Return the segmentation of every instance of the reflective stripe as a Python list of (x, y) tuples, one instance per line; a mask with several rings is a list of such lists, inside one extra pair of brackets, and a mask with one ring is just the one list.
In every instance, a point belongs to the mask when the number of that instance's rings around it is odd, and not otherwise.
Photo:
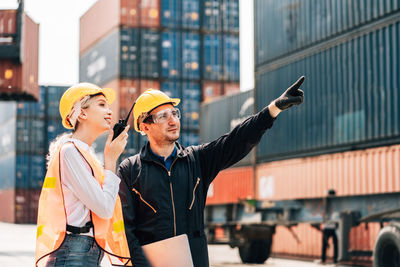
[(118, 220), (120, 221), (117, 221), (113, 223), (113, 227), (115, 232), (118, 233), (125, 230), (124, 224), (123, 220)]
[(55, 188), (56, 186), (56, 179), (58, 178), (54, 177), (45, 177), (44, 184), (43, 183), (43, 188)]
[(37, 228), (37, 238), (38, 238), (43, 234), (43, 230), (44, 226), (43, 223), (41, 226), (40, 224)]

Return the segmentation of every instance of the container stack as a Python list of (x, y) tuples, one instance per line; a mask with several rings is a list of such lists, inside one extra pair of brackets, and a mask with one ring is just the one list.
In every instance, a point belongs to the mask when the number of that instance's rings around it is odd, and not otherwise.
[(38, 55), (39, 33), (39, 25), (34, 22), (30, 17), (23, 12), (23, 0), (19, 5), (18, 9), (8, 10), (0, 10), (0, 99), (4, 100), (39, 101), (38, 71)]
[[(276, 98), (302, 74), (307, 77), (302, 87), (305, 93), (305, 102), (280, 114), (272, 127), (263, 137), (256, 150), (254, 161), (253, 191), (244, 194), (237, 188), (230, 193), (239, 196), (249, 195), (263, 201), (310, 199), (326, 197), (328, 189), (334, 189), (339, 197), (353, 197), (359, 195), (375, 195), (399, 192), (400, 186), (397, 178), (400, 174), (396, 164), (399, 158), (400, 122), (398, 114), (400, 81), (399, 77), (400, 17), (400, 6), (396, 0), (380, 1), (374, 0), (365, 5), (356, 1), (337, 1), (333, 0), (319, 1), (289, 1), (256, 0), (254, 5), (255, 23), (255, 53), (256, 87), (254, 91), (254, 109), (258, 112)], [(277, 226), (272, 251), (275, 255), (295, 257), (318, 258), (321, 252), (321, 233), (309, 225), (299, 224), (290, 231), (285, 227)], [(227, 101), (233, 104), (237, 101), (243, 102), (243, 93), (203, 105), (201, 113), (201, 141), (209, 141), (227, 130), (225, 123), (229, 118), (221, 111)], [(351, 250), (372, 250), (380, 225), (371, 223), (353, 228), (350, 234), (349, 246)], [(226, 209), (228, 203), (238, 203), (227, 195), (210, 195), (206, 201), (217, 219)], [(214, 194), (231, 185), (230, 181), (223, 183), (225, 173), (240, 169), (236, 167), (220, 173), (212, 187)], [(301, 242), (294, 240), (292, 231), (299, 237)], [(332, 247), (327, 254), (333, 256)], [(244, 104), (236, 108), (241, 110)]]
[[(115, 120), (126, 117), (132, 104), (141, 93), (150, 88), (164, 91), (172, 97), (179, 97), (182, 101), (178, 107), (181, 111), (181, 143), (185, 146), (198, 143), (199, 115), (201, 101), (224, 93), (224, 88), (229, 92), (239, 90), (239, 41), (238, 37), (239, 23), (239, 9), (238, 0), (199, 1), (191, 0), (159, 0), (113, 1), (99, 0), (80, 18), (80, 81), (92, 82), (103, 87), (112, 87), (117, 91), (118, 101), (113, 106)], [(130, 139), (124, 156), (136, 153), (145, 142), (146, 138), (137, 134), (131, 126)], [(201, 93), (207, 89), (208, 94)], [(133, 119), (129, 122), (132, 126)], [(101, 17), (102, 21), (97, 20)]]
[(50, 87), (40, 86), (40, 102), (0, 102), (0, 134), (1, 138), (0, 149), (0, 168), (2, 171), (0, 174), (0, 201), (4, 201), (2, 207), (0, 214), (0, 221), (20, 223), (36, 223), (38, 201), (46, 171), (46, 155), (48, 152), (49, 142), (66, 130), (62, 127), (58, 107), (60, 97), (67, 87), (48, 86)]

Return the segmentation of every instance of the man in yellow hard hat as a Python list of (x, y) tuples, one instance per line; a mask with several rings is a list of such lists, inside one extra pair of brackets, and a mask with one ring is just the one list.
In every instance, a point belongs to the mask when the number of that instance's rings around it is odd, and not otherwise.
[(147, 136), (149, 141), (138, 154), (124, 160), (119, 166), (118, 174), (121, 178), (120, 193), (128, 243), (134, 266), (151, 266), (143, 251), (142, 246), (155, 242), (184, 234), (188, 237), (192, 260), (195, 267), (202, 267), (209, 266), (206, 237), (204, 231), (204, 219), (203, 215), (208, 187), (220, 171), (231, 166), (247, 155), (260, 140), (265, 131), (271, 127), (276, 116), (283, 110), (303, 102), (303, 91), (299, 89), (305, 77), (301, 78), (289, 88), (279, 97), (258, 113), (250, 117), (236, 127), (229, 133), (224, 135), (212, 142), (196, 146), (182, 147), (178, 142), (180, 130), (180, 112), (176, 107), (181, 99), (171, 98), (159, 90), (148, 90), (139, 96), (134, 107), (134, 126), (135, 130)]

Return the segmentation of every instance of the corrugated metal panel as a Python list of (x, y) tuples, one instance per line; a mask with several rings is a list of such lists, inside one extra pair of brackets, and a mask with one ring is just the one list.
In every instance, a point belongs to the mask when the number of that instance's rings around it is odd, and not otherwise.
[[(257, 190), (256, 195), (257, 199), (279, 200), (322, 197), (326, 196), (328, 189), (335, 189), (337, 196), (343, 196), (373, 194), (396, 192), (400, 191), (400, 182), (398, 178), (400, 175), (400, 169), (396, 163), (400, 158), (400, 145), (392, 146), (340, 153), (330, 154), (314, 157), (300, 158), (267, 163), (258, 165), (256, 173), (257, 177)], [(288, 184), (293, 185), (288, 188)]]
[(120, 34), (119, 29), (115, 29), (89, 50), (80, 57), (80, 68), (79, 77), (80, 81), (91, 82), (96, 84), (101, 85), (117, 77), (119, 73), (119, 58)]
[(32, 189), (41, 189), (43, 184), (44, 179), (46, 172), (46, 159), (44, 154), (40, 155), (33, 155), (31, 156), (30, 175), (30, 179), (29, 188)]
[(215, 34), (205, 34), (203, 38), (204, 38), (203, 47), (204, 45), (203, 56), (203, 78), (207, 80), (215, 80), (217, 81), (222, 79), (222, 36)]
[(15, 61), (9, 60), (1, 60), (0, 63), (0, 93), (3, 94), (21, 94), (22, 92), (22, 65), (14, 62)]
[[(172, 98), (182, 98), (182, 87), (180, 83), (179, 82), (171, 81), (166, 81), (161, 83), (161, 91), (162, 91)], [(181, 108), (181, 103), (179, 103), (178, 108)]]
[(0, 205), (0, 221), (4, 222), (13, 223), (15, 222), (14, 209), (15, 211), (15, 191), (14, 189), (10, 189), (8, 190), (0, 190), (0, 201), (3, 205)]
[(200, 111), (201, 93), (200, 85), (198, 83), (188, 82), (183, 82), (182, 85), (182, 112), (181, 125), (181, 129), (192, 130), (197, 130), (199, 127), (199, 115)]
[(161, 56), (162, 62), (161, 60), (162, 77), (167, 78), (173, 79), (175, 78), (179, 78), (181, 74), (181, 64), (179, 63), (181, 48), (180, 36), (178, 32), (174, 32), (168, 31), (170, 32), (163, 32), (161, 35)]
[(47, 123), (47, 140), (46, 151), (48, 151), (50, 143), (58, 136), (66, 132), (71, 132), (62, 126), (62, 124), (61, 117), (58, 119), (50, 119), (46, 121)]
[[(98, 0), (80, 19), (80, 26), (79, 51), (81, 56), (84, 53), (91, 47), (110, 32), (113, 29), (119, 25), (120, 20), (119, 16), (121, 11), (121, 18), (124, 18), (130, 14), (132, 9), (127, 10), (129, 6), (128, 4), (134, 1), (127, 1), (126, 5), (126, 9), (121, 9), (121, 1)], [(132, 11), (133, 15), (137, 13)]]
[(174, 28), (193, 29), (195, 30), (200, 28), (200, 9), (198, 0), (166, 0), (161, 3), (161, 27)]
[(196, 33), (182, 33), (182, 78), (191, 79), (200, 79), (200, 35)]
[(239, 61), (240, 57), (239, 52), (239, 36), (229, 35), (225, 35), (223, 38), (223, 70), (222, 72), (224, 81), (239, 81), (240, 77), (240, 72)]
[[(320, 258), (322, 249), (322, 233), (310, 225), (306, 224), (298, 224), (298, 225), (291, 227), (291, 232), (286, 226), (277, 226), (272, 246), (272, 256), (292, 256), (308, 258)], [(352, 228), (349, 237), (349, 250), (356, 250), (373, 251), (375, 241), (380, 229), (379, 223), (369, 223), (367, 229), (364, 224)], [(327, 258), (333, 258), (333, 250), (332, 239), (329, 240), (330, 245), (327, 249)], [(294, 238), (294, 234), (298, 237), (299, 242)], [(366, 258), (363, 260), (370, 260), (370, 258)]]
[(335, 0), (325, 1), (307, 0), (303, 1), (293, 0), (278, 1), (270, 0), (256, 0), (254, 4), (256, 45), (256, 64), (258, 65), (307, 46), (320, 42), (388, 15), (399, 12), (400, 6), (398, 0), (371, 0), (367, 2), (363, 1), (339, 1)]
[(2, 123), (14, 117), (16, 117), (17, 113), (17, 104), (16, 102), (8, 101), (0, 101), (0, 125), (4, 124)]
[[(234, 95), (222, 97), (215, 101), (205, 103), (201, 105), (200, 138), (201, 143), (204, 143), (212, 141), (224, 134), (231, 131), (233, 128), (253, 114), (254, 103), (253, 90), (251, 90)], [(252, 155), (250, 153), (237, 164), (244, 165), (250, 165)]]
[(27, 93), (32, 96), (37, 100), (39, 100), (38, 69), (39, 53), (39, 24), (37, 24), (28, 16), (24, 13), (23, 18), (21, 53), (22, 71), (22, 91)]
[(15, 182), (14, 178), (16, 175), (15, 171), (16, 169), (16, 160), (15, 155), (14, 153), (6, 155), (2, 155), (2, 157), (0, 157), (0, 169), (2, 170), (0, 173), (0, 193), (1, 191), (2, 190), (7, 190), (15, 188)]
[(160, 24), (159, 12), (160, 6), (160, 0), (121, 0), (120, 20), (120, 24), (124, 26), (131, 27), (158, 27)]
[(121, 30), (120, 70), (120, 77), (125, 78), (134, 78), (138, 77), (145, 78), (155, 78), (159, 77), (159, 41), (160, 37), (157, 31), (142, 29), (124, 29)]
[(202, 29), (208, 31), (239, 32), (239, 0), (204, 0), (203, 18), (203, 22)]
[(0, 33), (1, 39), (0, 43), (6, 42), (7, 44), (7, 40), (3, 40), (3, 38), (6, 38), (11, 35), (16, 34), (17, 28), (17, 14), (16, 10), (0, 10)]
[(16, 167), (15, 184), (15, 188), (18, 189), (25, 189), (29, 188), (30, 180), (30, 174), (31, 156), (22, 154), (20, 155), (16, 155)]
[(23, 189), (15, 190), (15, 223), (36, 223), (37, 220), (38, 202), (41, 190)]
[(199, 143), (199, 135), (197, 132), (185, 131), (181, 131), (180, 136), (180, 142), (179, 142), (182, 146), (187, 147), (200, 144)]
[(305, 101), (301, 106), (293, 108), (280, 114), (274, 126), (261, 141), (258, 147), (258, 160), (262, 161), (307, 153), (322, 153), (334, 149), (340, 149), (344, 150), (361, 145), (365, 147), (374, 142), (388, 142), (397, 143), (400, 137), (399, 98), (400, 81), (399, 77), (400, 69), (398, 48), (400, 44), (400, 23), (398, 22), (367, 33), (354, 39), (344, 40), (332, 47), (328, 47), (321, 51), (315, 51), (315, 54), (301, 56), (286, 63), (265, 66), (265, 72), (259, 72), (256, 77), (257, 111), (281, 94), (286, 88), (300, 76), (304, 74), (308, 78), (302, 86), (306, 95)]
[(222, 204), (234, 203), (238, 203), (240, 199), (254, 198), (254, 173), (252, 167), (242, 167), (238, 168), (233, 168), (222, 171), (219, 173), (210, 186), (207, 196), (207, 205)]

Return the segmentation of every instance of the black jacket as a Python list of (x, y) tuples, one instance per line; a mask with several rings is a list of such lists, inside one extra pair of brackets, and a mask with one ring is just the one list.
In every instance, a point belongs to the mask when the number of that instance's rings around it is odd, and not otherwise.
[(141, 248), (143, 245), (185, 233), (188, 235), (194, 266), (199, 267), (209, 266), (207, 246), (204, 230), (204, 220), (203, 216), (208, 187), (220, 171), (243, 159), (260, 140), (265, 131), (272, 126), (274, 120), (266, 107), (262, 111), (250, 117), (236, 127), (232, 131), (209, 143), (185, 148), (176, 143), (178, 148), (176, 157), (168, 171), (165, 166), (150, 150), (149, 143), (142, 148), (140, 153), (126, 159), (119, 165), (118, 174), (122, 180), (120, 186), (120, 194), (127, 238), (134, 266), (149, 266)]

